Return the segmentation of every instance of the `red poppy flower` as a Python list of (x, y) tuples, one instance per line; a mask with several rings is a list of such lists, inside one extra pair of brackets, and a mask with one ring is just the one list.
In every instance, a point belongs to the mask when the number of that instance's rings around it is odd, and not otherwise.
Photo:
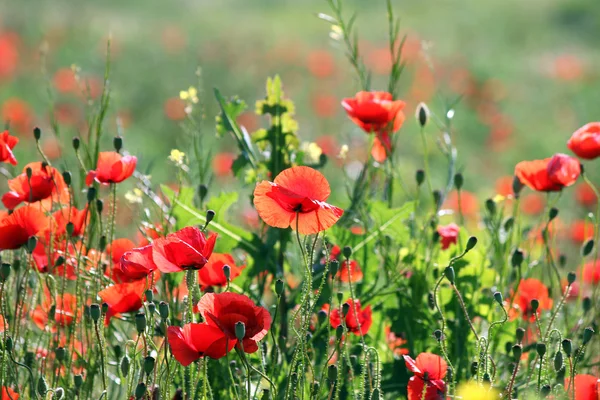
[(142, 297), (145, 291), (152, 282), (149, 282), (145, 279), (141, 279), (136, 281), (112, 285), (101, 291), (98, 294), (102, 301), (108, 304), (108, 310), (106, 314), (106, 323), (108, 323), (111, 317), (122, 313), (138, 311), (142, 306)]
[(32, 313), (32, 317), (33, 321), (38, 328), (42, 330), (46, 329), (48, 325), (48, 314), (53, 306), (55, 307), (54, 316), (55, 323), (60, 326), (65, 326), (73, 324), (77, 318), (76, 313), (77, 305), (77, 301), (76, 297), (68, 293), (61, 295), (57, 295), (54, 300), (50, 292), (46, 289), (44, 298), (41, 305), (38, 305)]
[[(34, 162), (28, 164), (24, 167), (23, 172), (15, 178), (8, 180), (8, 186), (10, 190), (2, 196), (2, 202), (6, 208), (13, 209), (22, 202), (31, 203), (46, 200), (41, 206), (49, 209), (52, 202), (61, 203), (68, 201), (68, 190), (61, 174), (56, 169), (41, 162)], [(27, 169), (31, 169), (31, 179), (27, 175)]]
[[(596, 400), (600, 399), (600, 378), (591, 375), (585, 374), (577, 374), (574, 379), (575, 391), (575, 400)], [(565, 391), (569, 386), (569, 378), (565, 378)]]
[(232, 174), (232, 167), (236, 157), (235, 153), (225, 152), (217, 153), (213, 158), (212, 164), (212, 168), (214, 172), (217, 177), (225, 177)]
[[(358, 336), (366, 335), (372, 323), (372, 311), (369, 305), (363, 309), (361, 308), (360, 300), (349, 299), (345, 302), (351, 306), (345, 318), (345, 323), (348, 331)], [(330, 317), (330, 323), (333, 328), (337, 328), (341, 323), (341, 313), (339, 308), (331, 310)]]
[(137, 158), (129, 155), (123, 156), (116, 152), (100, 152), (98, 158), (96, 170), (89, 171), (86, 178), (86, 185), (91, 186), (94, 180), (102, 184), (119, 183), (125, 180), (131, 176), (136, 168)]
[(575, 183), (581, 172), (579, 160), (563, 154), (556, 154), (551, 158), (547, 158), (542, 160), (524, 161), (517, 164), (515, 168), (515, 174), (521, 183), (529, 187), (534, 190), (547, 192), (554, 191), (560, 191), (565, 187), (570, 186)]
[(220, 328), (207, 324), (191, 323), (186, 325), (182, 328), (177, 326), (169, 326), (167, 329), (167, 335), (172, 354), (178, 362), (184, 366), (187, 366), (201, 357), (206, 356), (216, 359), (223, 357), (234, 347), (236, 341), (231, 341)]
[(115, 265), (113, 272), (113, 279), (117, 282), (130, 282), (145, 278), (157, 269), (152, 257), (153, 250), (151, 244), (143, 247), (130, 250), (123, 253), (119, 263)]
[(361, 281), (363, 278), (363, 273), (358, 263), (354, 260), (350, 260), (349, 265), (350, 273), (348, 270), (348, 261), (344, 260), (339, 266), (339, 270), (337, 274), (341, 281), (345, 283), (352, 282), (352, 283)]
[(17, 98), (11, 98), (6, 100), (2, 106), (1, 113), (2, 121), (8, 122), (11, 128), (14, 128), (16, 132), (23, 133), (30, 132), (33, 124), (32, 119), (33, 121), (32, 111), (29, 105), (23, 101)]
[(8, 130), (4, 130), (0, 135), (0, 162), (7, 162), (13, 165), (17, 165), (17, 161), (12, 151), (12, 149), (19, 143), (19, 139), (10, 135)]
[(394, 101), (391, 94), (387, 92), (371, 92), (361, 91), (356, 94), (354, 98), (347, 98), (343, 99), (342, 104), (352, 121), (368, 133), (396, 132), (401, 127), (405, 119), (405, 115), (402, 111), (406, 104), (404, 101), (398, 100)]
[(236, 266), (234, 258), (230, 254), (212, 253), (206, 265), (198, 271), (198, 282), (204, 291), (211, 286), (215, 286), (222, 287), (226, 286), (227, 282), (223, 269), (226, 264), (230, 267), (230, 276), (231, 282), (240, 275), (245, 266)]
[[(437, 400), (445, 398), (446, 386), (444, 381), (447, 371), (447, 364), (443, 358), (437, 355), (430, 353), (420, 353), (415, 360), (405, 354), (404, 359), (407, 369), (415, 374), (409, 379), (408, 386), (408, 400)], [(423, 397), (423, 392), (426, 395)]]
[(600, 156), (600, 122), (593, 122), (587, 124), (575, 131), (567, 143), (567, 147), (580, 158), (587, 159), (594, 159)]
[[(45, 240), (39, 240), (32, 254), (33, 262), (40, 273), (51, 273), (51, 274), (64, 277), (70, 280), (75, 280), (77, 277), (76, 273), (77, 257), (78, 253), (72, 243), (67, 243), (63, 240), (54, 240), (52, 246), (48, 246)], [(61, 265), (56, 265), (60, 257), (63, 261)], [(65, 250), (65, 245), (67, 245), (68, 251)]]
[(440, 242), (443, 251), (449, 248), (451, 244), (456, 244), (460, 228), (454, 223), (444, 226), (438, 226), (437, 231), (440, 236)]
[(213, 251), (217, 236), (217, 234), (212, 234), (207, 238), (201, 230), (195, 227), (187, 227), (168, 235), (153, 242), (153, 259), (159, 271), (167, 273), (176, 272), (191, 269), (197, 270), (202, 268), (208, 261)]
[(331, 193), (329, 184), (324, 176), (319, 172), (309, 167), (299, 166), (284, 170), (275, 178), (274, 182), (263, 181), (256, 186), (254, 193), (254, 204), (262, 220), (269, 226), (281, 228), (291, 227), (295, 231), (297, 225), (299, 233), (306, 235), (318, 233), (331, 227), (343, 215), (343, 210), (325, 202)]
[(595, 206), (597, 202), (597, 198), (595, 193), (593, 189), (586, 183), (576, 186), (575, 191), (575, 197), (578, 203), (584, 206), (590, 207), (591, 206)]
[(1, 400), (18, 400), (20, 396), (19, 394), (9, 387), (3, 386), (2, 389), (2, 395)]
[(402, 337), (397, 335), (392, 331), (390, 326), (385, 326), (384, 330), (386, 338), (386, 342), (389, 348), (394, 354), (398, 356), (403, 355), (408, 355), (409, 351), (408, 349), (402, 347), (408, 342), (404, 339)]
[(28, 206), (19, 208), (9, 215), (0, 216), (0, 251), (3, 250), (17, 249), (28, 242), (29, 238), (36, 235), (46, 228), (48, 220), (44, 213), (34, 207)]
[[(529, 278), (520, 280), (520, 282), (515, 293), (513, 306), (517, 308), (524, 320), (535, 321), (535, 316), (531, 307), (531, 301), (534, 299), (538, 300), (539, 304), (538, 311), (551, 310), (553, 302), (549, 295), (547, 287), (540, 281), (534, 278)], [(515, 316), (515, 310), (508, 310), (513, 319)], [(511, 289), (511, 298), (514, 292)]]
[(271, 324), (272, 319), (267, 309), (255, 305), (253, 301), (244, 295), (227, 292), (218, 294), (212, 293), (205, 294), (200, 300), (197, 306), (197, 311), (201, 313), (204, 319), (208, 325), (219, 328), (232, 343), (239, 348), (239, 344), (235, 332), (235, 324), (242, 321), (245, 325), (245, 335), (242, 343), (244, 352), (248, 353), (252, 353), (258, 350), (257, 342), (264, 338), (267, 334)]
[(598, 285), (600, 282), (600, 261), (590, 261), (584, 265), (583, 272), (583, 281), (588, 284)]
[(592, 222), (584, 220), (577, 220), (572, 223), (571, 228), (571, 239), (576, 243), (580, 244), (584, 242), (589, 239), (593, 238), (594, 234), (594, 225)]

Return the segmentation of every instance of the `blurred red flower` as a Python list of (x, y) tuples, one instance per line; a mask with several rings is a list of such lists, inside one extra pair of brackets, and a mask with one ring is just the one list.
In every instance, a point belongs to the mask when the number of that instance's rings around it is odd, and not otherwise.
[(587, 240), (593, 238), (595, 228), (593, 223), (589, 221), (583, 220), (575, 220), (571, 225), (571, 238), (576, 244), (581, 244)]
[(341, 281), (345, 283), (352, 282), (352, 283), (361, 281), (363, 278), (363, 273), (359, 265), (356, 260), (350, 260), (348, 269), (348, 262), (349, 261), (345, 260), (340, 263), (339, 269), (337, 275)]
[(230, 254), (216, 253), (212, 253), (206, 265), (198, 271), (198, 282), (204, 291), (211, 286), (223, 287), (227, 285), (227, 280), (223, 271), (223, 267), (226, 265), (230, 267), (230, 280), (232, 281), (240, 275), (245, 267), (245, 265), (240, 266), (236, 266), (234, 258)]
[(186, 227), (163, 238), (159, 238), (152, 243), (153, 251), (152, 256), (158, 270), (165, 273), (178, 272), (191, 269), (198, 270), (205, 266), (212, 253), (217, 238), (217, 234), (212, 234), (207, 238), (201, 230), (195, 227)]
[(409, 351), (408, 349), (402, 347), (408, 342), (400, 336), (397, 335), (392, 331), (390, 326), (386, 326), (384, 329), (387, 344), (389, 348), (394, 354), (398, 356), (403, 355), (408, 355)]
[(9, 79), (17, 72), (19, 61), (19, 52), (18, 48), (20, 40), (18, 35), (13, 32), (5, 32), (0, 35), (0, 80)]
[(589, 284), (598, 285), (600, 282), (600, 260), (595, 262), (591, 261), (585, 264), (583, 270), (583, 282)]
[(445, 202), (444, 203), (444, 207), (452, 210), (457, 213), (463, 212), (461, 213), (467, 217), (474, 216), (478, 211), (478, 199), (476, 195), (468, 191), (462, 190), (460, 192), (460, 203), (458, 192), (455, 190), (450, 192)]
[(20, 396), (19, 394), (9, 387), (3, 386), (2, 389), (2, 395), (1, 400), (18, 400)]
[(451, 244), (456, 244), (458, 236), (460, 229), (454, 222), (450, 224), (445, 226), (438, 226), (437, 231), (440, 236), (440, 242), (443, 251), (449, 248)]
[(10, 127), (15, 129), (18, 133), (28, 133), (32, 130), (33, 119), (32, 112), (28, 104), (17, 98), (10, 98), (3, 103), (2, 110), (2, 121), (9, 123)]
[(294, 230), (298, 229), (299, 233), (306, 235), (314, 234), (330, 228), (343, 215), (343, 210), (325, 202), (331, 193), (329, 184), (324, 176), (319, 172), (309, 167), (298, 166), (284, 170), (275, 178), (274, 182), (264, 181), (257, 185), (254, 192), (254, 204), (261, 218), (267, 225), (284, 229), (290, 227)]
[[(53, 200), (58, 203), (68, 200), (68, 189), (63, 179), (62, 174), (56, 169), (41, 162), (34, 162), (26, 165), (21, 174), (8, 181), (9, 192), (5, 193), (2, 197), (2, 202), (6, 208), (13, 209), (22, 202), (32, 203), (47, 199), (49, 200), (41, 206), (49, 209)], [(31, 175), (29, 178), (27, 172), (30, 168)]]
[(448, 366), (445, 360), (440, 356), (430, 353), (420, 353), (415, 360), (405, 354), (404, 359), (407, 369), (415, 374), (409, 379), (408, 386), (408, 400), (437, 400), (445, 398), (446, 386), (444, 379), (446, 375)]
[(514, 176), (502, 176), (496, 180), (495, 188), (497, 194), (507, 197), (513, 196), (513, 184)]
[(530, 193), (521, 197), (520, 205), (522, 210), (524, 214), (529, 215), (537, 215), (543, 212), (546, 204), (544, 197), (537, 193)]
[(54, 75), (53, 80), (54, 85), (56, 89), (59, 93), (79, 93), (79, 88), (78, 84), (76, 80), (75, 72), (70, 68), (65, 67), (57, 70)]
[(207, 356), (216, 359), (223, 357), (233, 348), (236, 342), (229, 339), (220, 328), (207, 324), (192, 323), (186, 324), (183, 328), (176, 326), (169, 326), (167, 329), (167, 335), (172, 354), (181, 365), (187, 366), (202, 357)]
[(562, 154), (556, 154), (551, 158), (547, 158), (542, 160), (524, 161), (517, 164), (515, 168), (515, 174), (521, 183), (529, 187), (534, 190), (547, 192), (552, 191), (558, 191), (575, 183), (580, 174), (580, 164), (578, 160), (572, 157)]
[(597, 197), (593, 189), (587, 183), (583, 183), (576, 186), (575, 189), (575, 197), (577, 202), (582, 205), (589, 207), (597, 205)]
[(224, 177), (232, 174), (232, 167), (236, 157), (235, 153), (224, 152), (215, 154), (212, 161), (212, 168), (214, 172), (217, 177)]
[(318, 116), (322, 118), (326, 118), (330, 117), (335, 116), (337, 109), (337, 98), (330, 94), (326, 94), (318, 92), (311, 96), (311, 103), (314, 113)]
[(65, 326), (73, 324), (77, 319), (76, 311), (77, 309), (77, 298), (69, 293), (60, 294), (53, 298), (52, 294), (45, 288), (45, 295), (40, 306), (39, 304), (32, 313), (32, 320), (39, 329), (44, 330), (48, 327), (49, 315), (50, 309), (54, 306), (54, 315), (53, 322), (60, 326)]
[[(352, 299), (348, 299), (345, 303), (351, 306), (345, 318), (345, 324), (348, 331), (358, 336), (363, 336), (367, 334), (372, 323), (372, 311), (370, 305), (363, 309), (358, 299), (352, 301)], [(339, 308), (334, 308), (330, 314), (330, 324), (334, 329), (341, 325), (341, 312)]]
[(0, 250), (8, 250), (17, 249), (26, 243), (30, 237), (35, 236), (47, 227), (48, 220), (44, 213), (37, 208), (30, 206), (27, 206), (16, 209), (13, 213), (9, 215), (5, 213), (0, 213)]
[[(201, 314), (208, 325), (219, 328), (225, 335), (232, 345), (237, 347), (248, 353), (253, 353), (258, 350), (257, 342), (264, 338), (267, 334), (272, 320), (268, 310), (263, 307), (255, 305), (253, 301), (245, 295), (228, 292), (218, 294), (212, 293), (207, 293), (202, 297), (197, 305), (196, 310)], [(238, 322), (243, 322), (245, 326), (245, 334), (241, 346), (238, 342), (236, 335), (235, 324)]]
[(4, 130), (0, 135), (0, 162), (5, 162), (9, 163), (13, 165), (17, 165), (17, 160), (12, 151), (19, 141), (19, 139), (10, 135), (8, 130)]
[(575, 131), (567, 143), (567, 147), (579, 157), (588, 160), (597, 158), (600, 154), (600, 122), (592, 122), (587, 124)]
[(90, 170), (87, 175), (86, 180), (86, 185), (91, 186), (94, 180), (102, 184), (119, 183), (125, 180), (131, 176), (135, 170), (137, 162), (137, 157), (128, 155), (124, 156), (116, 152), (100, 152), (98, 158), (97, 166), (95, 170)]
[[(592, 375), (584, 374), (577, 374), (574, 379), (575, 395), (575, 400), (596, 400), (600, 399), (600, 378), (596, 377)], [(570, 387), (570, 378), (565, 378), (565, 391)]]
[(513, 306), (517, 310), (513, 309), (509, 310), (509, 314), (513, 319), (519, 312), (524, 320), (535, 321), (535, 316), (531, 306), (531, 301), (535, 299), (539, 302), (538, 311), (549, 310), (552, 308), (553, 301), (549, 296), (547, 287), (540, 281), (534, 278), (528, 278), (521, 280), (515, 292), (511, 290), (511, 298), (514, 294)]
[(85, 227), (89, 221), (90, 217), (90, 213), (88, 211), (87, 206), (80, 210), (75, 207), (72, 206), (68, 207), (64, 207), (56, 211), (52, 215), (51, 225), (52, 231), (47, 231), (46, 239), (49, 240), (51, 236), (58, 238), (62, 237), (66, 232), (67, 224), (71, 223), (73, 228), (71, 237), (76, 237), (82, 235), (84, 232)]
[(142, 297), (145, 291), (149, 288), (146, 279), (141, 279), (136, 281), (116, 284), (110, 286), (99, 292), (98, 295), (102, 300), (104, 302), (108, 304), (108, 309), (105, 322), (107, 324), (113, 316), (123, 313), (138, 311), (142, 306)]
[(164, 104), (164, 112), (168, 119), (175, 121), (180, 121), (184, 120), (187, 116), (185, 109), (186, 107), (186, 103), (178, 97), (173, 97), (166, 100)]
[(326, 50), (314, 50), (309, 53), (307, 60), (307, 67), (309, 71), (314, 77), (321, 78), (326, 78), (332, 75), (335, 71), (335, 62), (333, 56)]

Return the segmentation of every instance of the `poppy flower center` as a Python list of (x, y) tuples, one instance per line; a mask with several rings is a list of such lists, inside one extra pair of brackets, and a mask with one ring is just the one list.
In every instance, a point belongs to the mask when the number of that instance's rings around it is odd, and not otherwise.
[(289, 212), (306, 213), (317, 210), (320, 206), (318, 201), (313, 200), (305, 196), (300, 195), (288, 189), (274, 185), (271, 191), (266, 195), (274, 200), (285, 210)]

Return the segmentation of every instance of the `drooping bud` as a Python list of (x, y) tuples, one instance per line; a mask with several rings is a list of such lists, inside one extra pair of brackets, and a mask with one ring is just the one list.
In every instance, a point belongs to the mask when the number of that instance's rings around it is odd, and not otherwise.
[(470, 236), (466, 244), (465, 253), (473, 249), (476, 245), (478, 241), (478, 239), (474, 236)]
[(342, 325), (338, 325), (336, 328), (336, 338), (337, 340), (341, 340), (343, 336), (344, 330), (343, 326)]
[(240, 321), (239, 321), (235, 323), (235, 334), (238, 341), (243, 341), (244, 338), (246, 334), (246, 327), (244, 323)]
[(7, 263), (2, 263), (0, 267), (0, 282), (7, 282), (5, 281), (9, 278), (11, 271), (11, 264)]
[(67, 186), (71, 186), (72, 180), (72, 175), (69, 171), (65, 171), (61, 173), (64, 181)]
[(583, 345), (587, 345), (590, 341), (591, 340), (594, 333), (595, 333), (594, 329), (590, 327), (586, 327), (584, 330), (583, 335)]
[(441, 191), (437, 190), (434, 190), (432, 194), (434, 200), (435, 206), (436, 204), (436, 209), (439, 209), (441, 206), (442, 199), (442, 195)]
[(454, 180), (453, 178), (454, 185), (457, 190), (461, 190), (463, 186), (464, 182), (464, 178), (462, 174), (460, 173), (458, 173), (454, 175)]
[(531, 309), (534, 314), (536, 313), (539, 307), (539, 300), (537, 299), (532, 299), (530, 303)]
[(63, 399), (64, 395), (64, 389), (61, 387), (57, 387), (54, 391), (54, 395), (52, 398), (52, 400), (59, 400)]
[(83, 384), (83, 377), (81, 374), (78, 374), (74, 375), (73, 379), (76, 390), (79, 390)]
[(452, 285), (454, 285), (455, 281), (455, 272), (453, 267), (450, 266), (445, 268), (444, 273), (445, 276)]
[(591, 309), (592, 305), (592, 302), (590, 297), (586, 296), (587, 297), (584, 297), (582, 301), (582, 305), (584, 312), (584, 313), (588, 313)]
[(40, 376), (37, 382), (37, 393), (44, 398), (46, 395), (48, 391), (48, 385), (44, 377), (42, 376)]
[(425, 179), (425, 174), (424, 170), (419, 169), (418, 171), (417, 169), (415, 176), (415, 180), (417, 184), (417, 186), (421, 186), (423, 183)]
[(568, 358), (570, 358), (572, 353), (572, 341), (569, 339), (564, 339), (561, 344), (562, 346), (562, 348)]
[(341, 317), (344, 318), (346, 317), (350, 309), (350, 304), (346, 303), (343, 303), (341, 309)]
[(97, 199), (96, 202), (96, 206), (97, 212), (100, 216), (102, 214), (104, 203), (101, 199)]
[(512, 186), (513, 193), (516, 199), (517, 198), (518, 198), (520, 194), (520, 193), (524, 187), (523, 183), (521, 182), (517, 176), (514, 176)]
[(198, 195), (200, 199), (201, 202), (203, 202), (206, 197), (206, 196), (208, 193), (208, 188), (206, 185), (202, 184), (201, 183), (198, 187)]
[(87, 200), (90, 205), (96, 198), (96, 194), (97, 194), (96, 188), (92, 187), (89, 187), (87, 191)]
[(558, 215), (559, 214), (559, 210), (557, 208), (553, 207), (549, 210), (548, 217), (548, 221), (550, 222), (555, 219)]
[(214, 219), (215, 215), (215, 211), (213, 210), (208, 210), (206, 213), (206, 222), (205, 226), (206, 226)]
[(497, 209), (495, 201), (492, 199), (487, 199), (485, 202), (485, 206), (490, 215), (494, 216), (496, 213)]
[(154, 370), (155, 362), (155, 358), (151, 356), (146, 356), (144, 359), (143, 366), (144, 372), (148, 375)]
[(557, 371), (561, 370), (563, 367), (563, 356), (561, 351), (559, 351), (555, 354), (554, 361), (554, 369)]
[(127, 376), (129, 372), (131, 360), (130, 359), (126, 354), (121, 360), (120, 363), (120, 370), (123, 377), (127, 377)]
[(34, 236), (32, 236), (28, 238), (26, 246), (26, 249), (29, 254), (32, 254), (35, 249), (37, 245), (37, 238)]
[(159, 313), (162, 319), (164, 320), (168, 319), (169, 315), (169, 304), (163, 301), (162, 300), (159, 304)]
[(547, 397), (550, 394), (551, 390), (551, 386), (547, 384), (545, 385), (543, 385), (540, 390), (540, 394), (543, 398)]
[(576, 274), (573, 272), (569, 272), (567, 276), (567, 280), (570, 287), (575, 281), (576, 279)]
[(589, 240), (585, 242), (581, 249), (581, 253), (583, 257), (585, 257), (589, 255), (592, 251), (594, 247), (594, 241), (593, 239), (589, 239)]
[(443, 336), (443, 334), (441, 330), (440, 329), (436, 329), (433, 334), (437, 341), (440, 342), (442, 340)]
[(319, 325), (321, 325), (326, 322), (327, 316), (327, 311), (323, 310), (321, 310), (317, 313), (317, 317)]
[(503, 306), (503, 298), (502, 294), (498, 291), (497, 290), (494, 294), (494, 298), (497, 303), (501, 306)]
[(146, 330), (147, 323), (146, 316), (144, 313), (137, 313), (135, 317), (135, 323), (138, 334), (140, 334)]
[(135, 392), (135, 396), (136, 400), (140, 400), (144, 398), (146, 394), (147, 390), (147, 387), (145, 383), (143, 382), (139, 382), (136, 387)]

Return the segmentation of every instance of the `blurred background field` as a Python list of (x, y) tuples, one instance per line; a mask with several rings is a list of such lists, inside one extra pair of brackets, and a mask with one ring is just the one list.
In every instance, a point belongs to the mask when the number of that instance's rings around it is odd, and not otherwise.
[[(165, 166), (170, 150), (187, 146), (186, 134), (179, 124), (187, 117), (179, 92), (200, 83), (199, 101), (192, 112), (204, 116), (201, 131), (212, 151), (211, 161), (217, 184), (225, 188), (233, 183), (229, 169), (236, 146), (229, 138), (216, 140), (214, 122), (218, 108), (211, 89), (216, 86), (225, 96), (238, 95), (250, 106), (240, 121), (250, 132), (266, 124), (253, 114), (254, 102), (264, 96), (265, 78), (280, 73), (287, 93), (295, 102), (302, 140), (316, 141), (331, 160), (325, 174), (336, 175), (336, 156), (343, 143), (351, 146), (346, 164), (366, 158), (367, 137), (347, 119), (339, 101), (354, 95), (359, 86), (344, 55), (344, 48), (329, 38), (331, 25), (315, 17), (317, 12), (330, 12), (325, 0), (115, 1), (4, 1), (0, 8), (0, 101), (2, 118), (24, 142), (32, 140), (31, 127), (40, 126), (44, 132), (43, 147), (51, 159), (71, 152), (71, 138), (86, 133), (86, 101), (80, 90), (85, 85), (91, 98), (97, 100), (102, 88), (107, 38), (111, 36), (111, 102), (105, 137), (107, 150), (120, 125), (127, 151), (139, 157), (138, 169), (162, 182), (174, 175)], [(402, 32), (408, 36), (404, 51), (407, 66), (401, 81), (401, 98), (407, 100), (407, 121), (396, 137), (399, 144), (399, 167), (405, 181), (411, 182), (416, 168), (421, 168), (421, 147), (413, 110), (422, 100), (435, 112), (441, 112), (443, 104), (463, 96), (456, 106), (452, 134), (459, 150), (459, 169), (465, 174), (467, 189), (487, 197), (496, 194), (495, 180), (511, 174), (515, 163), (523, 159), (548, 157), (557, 152), (568, 152), (565, 143), (572, 132), (585, 123), (598, 119), (600, 96), (600, 6), (596, 0), (446, 0), (408, 1), (394, 1), (395, 12), (402, 17)], [(387, 20), (384, 0), (345, 1), (346, 18), (356, 11), (361, 54), (373, 74), (373, 89), (385, 90), (390, 63), (387, 47)], [(60, 137), (54, 137), (49, 122), (52, 113), (60, 124)], [(432, 149), (440, 132), (432, 125), (427, 131)], [(34, 146), (19, 146), (16, 151), (20, 158)], [(433, 164), (446, 161), (434, 151)], [(432, 177), (441, 184), (445, 177)]]

